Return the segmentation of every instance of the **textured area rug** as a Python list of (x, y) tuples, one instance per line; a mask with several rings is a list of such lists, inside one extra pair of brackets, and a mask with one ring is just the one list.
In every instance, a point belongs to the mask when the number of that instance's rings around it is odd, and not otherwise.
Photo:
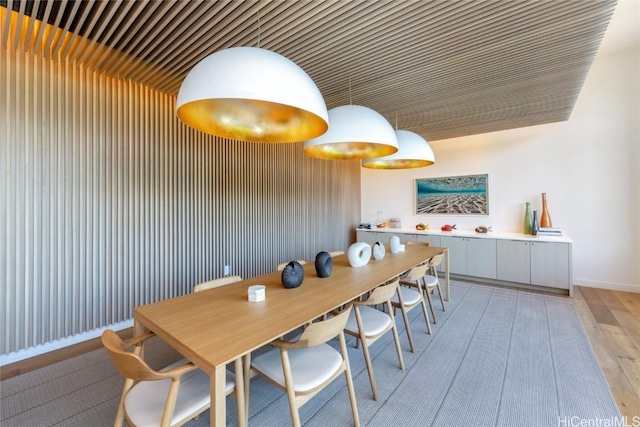
[[(397, 318), (406, 370), (400, 370), (391, 334), (371, 345), (374, 369), (379, 390), (379, 402), (373, 399), (361, 349), (354, 348), (355, 339), (348, 339), (349, 349), (361, 423), (371, 426), (543, 426), (598, 425), (616, 425), (622, 418), (571, 300), (561, 297), (455, 282), (452, 286), (451, 301), (447, 303), (447, 311), (443, 312), (436, 297), (434, 303), (438, 319), (431, 336), (426, 334), (426, 327), (420, 308), (409, 312), (416, 350), (411, 354), (400, 314)], [(309, 426), (352, 425), (352, 418), (344, 379), (339, 379), (300, 409), (302, 423)], [(258, 376), (252, 380), (250, 403), (250, 426), (280, 426), (290, 424), (287, 396)], [(235, 402), (229, 399), (228, 421), (234, 425)], [(207, 415), (197, 425), (208, 425)]]
[[(355, 347), (355, 339), (347, 338), (361, 424), (369, 426), (549, 426), (562, 427), (585, 426), (620, 426), (624, 424), (571, 299), (457, 282), (453, 282), (451, 300), (443, 313), (436, 296), (434, 300), (438, 320), (429, 336), (420, 308), (409, 312), (416, 350), (411, 354), (400, 313), (397, 318), (406, 370), (400, 370), (391, 334), (387, 334), (370, 347), (380, 400), (373, 399), (361, 349)], [(124, 379), (115, 371), (105, 351), (101, 349), (1, 382), (0, 419), (1, 426), (109, 426), (113, 423)], [(340, 377), (300, 409), (301, 421), (307, 426), (347, 426), (353, 423), (344, 377)], [(250, 426), (285, 426), (291, 424), (287, 399), (284, 393), (258, 376), (251, 381)], [(178, 356), (159, 340), (144, 352), (155, 367), (165, 366)], [(227, 420), (229, 425), (237, 425), (235, 399), (227, 398)], [(209, 411), (196, 420), (185, 426), (209, 426)]]

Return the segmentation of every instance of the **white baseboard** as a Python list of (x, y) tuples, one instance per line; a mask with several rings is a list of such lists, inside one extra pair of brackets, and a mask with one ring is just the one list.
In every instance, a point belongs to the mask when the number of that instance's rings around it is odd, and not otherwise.
[(623, 284), (617, 283), (602, 282), (590, 280), (580, 279), (574, 279), (574, 285), (587, 287), (604, 289), (637, 293), (640, 293), (640, 285)]
[(101, 336), (102, 332), (107, 329), (112, 329), (117, 331), (132, 327), (134, 321), (130, 319), (125, 321), (92, 330), (54, 341), (2, 355), (0, 355), (0, 367), (56, 350), (75, 344), (93, 339)]

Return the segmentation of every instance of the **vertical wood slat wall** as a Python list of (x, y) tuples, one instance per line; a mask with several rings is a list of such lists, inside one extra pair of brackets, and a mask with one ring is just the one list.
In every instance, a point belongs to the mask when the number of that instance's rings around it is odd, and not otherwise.
[(9, 47), (0, 49), (0, 309), (4, 312), (0, 354), (6, 354), (130, 319), (135, 306), (188, 293), (196, 283), (221, 276), (226, 263), (234, 274), (250, 277), (272, 271), (278, 262), (301, 258), (311, 261), (319, 250), (346, 250), (360, 216), (360, 162), (317, 160), (302, 154), (302, 144), (256, 144), (213, 138), (182, 125), (174, 115), (175, 98), (138, 84), (112, 79), (63, 62), (51, 61)]

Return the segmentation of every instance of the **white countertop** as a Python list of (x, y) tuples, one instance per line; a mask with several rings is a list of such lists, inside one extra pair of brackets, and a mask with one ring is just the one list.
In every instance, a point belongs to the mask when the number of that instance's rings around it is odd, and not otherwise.
[(436, 229), (424, 230), (424, 231), (408, 228), (392, 228), (386, 227), (384, 228), (374, 228), (370, 229), (356, 228), (357, 231), (373, 232), (411, 234), (420, 235), (427, 235), (450, 236), (465, 237), (488, 238), (515, 240), (521, 240), (532, 241), (530, 240), (557, 242), (572, 243), (572, 239), (565, 235), (560, 237), (550, 236), (534, 236), (521, 233), (509, 232), (498, 232), (478, 233), (473, 230), (454, 230), (449, 232)]

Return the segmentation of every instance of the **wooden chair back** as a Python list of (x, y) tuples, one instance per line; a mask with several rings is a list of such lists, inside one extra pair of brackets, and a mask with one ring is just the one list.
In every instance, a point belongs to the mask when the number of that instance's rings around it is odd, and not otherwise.
[(414, 241), (410, 240), (405, 242), (406, 245), (414, 245), (418, 246), (419, 245), (425, 246), (429, 246), (431, 245), (427, 242), (422, 242)]
[[(292, 261), (286, 261), (288, 262), (284, 262), (277, 265), (277, 271), (281, 271)], [(305, 260), (296, 260), (299, 264), (303, 265), (307, 263), (306, 262)]]
[(440, 265), (444, 257), (444, 253), (436, 255), (429, 260), (428, 265), (430, 268), (434, 268)]
[(235, 275), (233, 276), (229, 276), (215, 279), (195, 285), (194, 292), (202, 291), (214, 288), (243, 280), (241, 276)]
[[(157, 380), (165, 379), (165, 376), (150, 368), (144, 360), (139, 355), (142, 345), (140, 340), (135, 340), (135, 342), (128, 341), (124, 341), (112, 330), (105, 330), (102, 335), (101, 340), (111, 359), (117, 371), (125, 377), (136, 381)], [(126, 351), (130, 349), (135, 349), (132, 351)]]
[(384, 303), (389, 302), (397, 290), (399, 282), (399, 279), (396, 279), (388, 284), (381, 286), (379, 286), (372, 291), (368, 298), (364, 301), (358, 302), (354, 302), (354, 304), (365, 305), (375, 305)]
[(316, 346), (326, 342), (339, 335), (343, 332), (352, 308), (349, 304), (345, 309), (332, 317), (322, 321), (308, 324), (299, 339), (287, 348), (303, 348)]
[[(208, 399), (203, 399), (203, 394), (208, 398), (208, 390), (203, 390), (191, 376), (190, 386), (183, 396), (187, 396), (182, 402), (185, 418), (174, 418), (174, 413), (180, 390), (180, 383), (183, 376), (190, 372), (198, 371), (200, 375), (200, 385), (203, 377), (207, 383), (208, 377), (191, 362), (186, 363), (160, 371), (156, 371), (148, 366), (141, 356), (143, 342), (155, 334), (148, 333), (123, 341), (113, 330), (105, 330), (102, 335), (101, 340), (111, 359), (117, 371), (125, 377), (125, 381), (113, 427), (122, 427), (126, 418), (128, 425), (136, 425), (134, 420), (139, 419), (141, 412), (135, 403), (131, 404), (134, 410), (133, 414), (126, 409), (127, 396), (132, 389), (147, 381), (166, 380), (171, 380), (166, 396), (163, 395), (163, 387), (157, 388), (158, 394), (150, 397), (147, 393), (143, 397), (148, 403), (142, 412), (147, 416), (150, 409), (158, 411), (157, 415), (161, 416), (158, 424), (162, 427), (176, 426), (181, 425), (208, 409), (210, 405)], [(244, 413), (244, 398), (239, 404), (239, 416), (242, 421)]]
[(427, 272), (427, 271), (430, 267), (428, 263), (424, 263), (426, 264), (419, 265), (411, 269), (406, 276), (401, 279), (404, 281), (417, 281), (422, 279)]
[(328, 253), (330, 254), (332, 258), (333, 257), (339, 256), (345, 254), (345, 252), (343, 251), (332, 251)]

